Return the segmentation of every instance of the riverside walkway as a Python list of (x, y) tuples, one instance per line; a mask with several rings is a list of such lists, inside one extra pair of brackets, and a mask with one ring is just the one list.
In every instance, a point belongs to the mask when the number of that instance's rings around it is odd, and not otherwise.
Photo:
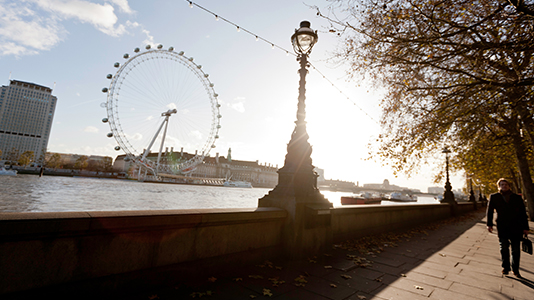
[[(144, 292), (133, 297), (129, 295), (127, 299), (302, 299), (308, 300), (331, 299), (337, 300), (392, 299), (416, 300), (421, 299), (492, 299), (534, 299), (534, 256), (521, 252), (521, 279), (511, 275), (505, 276), (501, 274), (499, 247), (497, 235), (486, 231), (484, 211), (479, 210), (468, 215), (449, 219), (411, 230), (348, 241), (334, 246), (331, 252), (311, 257), (304, 257), (299, 261), (267, 261), (247, 266), (235, 266), (170, 286)], [(534, 224), (530, 222), (531, 234)]]

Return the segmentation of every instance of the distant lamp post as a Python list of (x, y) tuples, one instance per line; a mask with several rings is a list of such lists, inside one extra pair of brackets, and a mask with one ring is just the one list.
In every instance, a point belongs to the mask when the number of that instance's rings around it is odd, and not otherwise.
[(320, 192), (317, 187), (317, 174), (314, 170), (311, 157), (312, 148), (308, 141), (309, 137), (306, 130), (305, 111), (305, 88), (308, 63), (308, 56), (318, 39), (316, 31), (312, 30), (308, 21), (301, 21), (300, 26), (290, 38), (301, 67), (298, 72), (300, 76), (298, 102), (295, 126), (288, 144), (284, 166), (278, 170), (278, 184), (270, 193), (259, 200), (258, 207), (277, 207), (285, 209), (290, 215), (286, 223), (284, 238), (285, 248), (291, 252), (291, 256), (298, 257), (304, 251), (312, 249), (316, 251), (321, 247), (328, 247), (331, 239), (330, 220), (330, 209), (332, 205)]
[(471, 202), (475, 202), (476, 200), (474, 193), (473, 186), (472, 174), (470, 174), (469, 177), (470, 192), (469, 201)]
[(469, 202), (472, 202), (474, 204), (474, 208), (477, 209), (476, 199), (473, 188), (473, 174), (470, 174), (469, 177), (470, 191)]
[(447, 148), (449, 147), (445, 147), (442, 152), (446, 154), (446, 178), (445, 189), (443, 198), (442, 203), (449, 203), (454, 204), (456, 203), (454, 193), (452, 192), (452, 188), (449, 177), (449, 153), (451, 153), (451, 151)]

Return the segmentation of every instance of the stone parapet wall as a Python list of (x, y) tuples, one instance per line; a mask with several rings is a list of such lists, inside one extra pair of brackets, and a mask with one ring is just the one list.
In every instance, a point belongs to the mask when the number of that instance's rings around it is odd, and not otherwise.
[(271, 248), (281, 244), (280, 234), (282, 225), (287, 213), (282, 210), (274, 208), (251, 209), (175, 210), (155, 211), (77, 212), (35, 213), (0, 213), (0, 294), (51, 286), (137, 271), (157, 268), (185, 262), (224, 256), (239, 253), (244, 260), (248, 251)]
[[(44, 288), (54, 291), (63, 289), (94, 291), (100, 289), (116, 290), (138, 282), (159, 284), (167, 277), (187, 276), (204, 267), (238, 267), (245, 263), (263, 257), (275, 258), (280, 255), (291, 253), (292, 249), (283, 249), (282, 245), (289, 244), (282, 239), (287, 238), (288, 212), (278, 208), (238, 209), (90, 212), (11, 213), (0, 213), (0, 293), (17, 300), (20, 292), (29, 291), (30, 296), (40, 295), (39, 289)], [(408, 204), (391, 206), (373, 205), (350, 206), (316, 210), (308, 209), (306, 213), (303, 228), (330, 234), (324, 241), (339, 241), (406, 228), (450, 217), (452, 210), (448, 204)], [(456, 210), (460, 214), (475, 210), (473, 203), (459, 203)], [(318, 240), (313, 232), (310, 242)]]
[(356, 238), (368, 235), (382, 233), (415, 226), (437, 220), (443, 219), (452, 216), (449, 204), (408, 204), (406, 205), (392, 205), (388, 206), (378, 205), (368, 205), (350, 206), (334, 209), (332, 212), (332, 223), (333, 241), (338, 242), (347, 239)]

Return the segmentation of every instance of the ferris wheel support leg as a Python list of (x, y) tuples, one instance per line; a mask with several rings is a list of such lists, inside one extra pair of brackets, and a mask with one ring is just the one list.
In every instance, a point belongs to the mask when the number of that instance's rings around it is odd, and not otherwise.
[(166, 116), (165, 121), (164, 119), (165, 127), (163, 133), (159, 151), (156, 166), (156, 173), (160, 172), (159, 171), (159, 167), (161, 156), (163, 149), (165, 139), (168, 126), (168, 122), (169, 116)]
[(150, 143), (148, 147), (143, 155), (142, 159), (145, 160), (158, 135), (166, 121), (168, 120), (168, 118), (167, 116), (161, 124), (153, 138)]

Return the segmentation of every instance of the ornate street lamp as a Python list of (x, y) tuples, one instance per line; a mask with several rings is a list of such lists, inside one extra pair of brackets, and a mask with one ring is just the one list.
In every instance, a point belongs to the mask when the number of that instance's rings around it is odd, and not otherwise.
[(475, 202), (476, 200), (476, 199), (473, 188), (473, 174), (469, 174), (469, 179), (470, 191), (469, 202)]
[(445, 189), (443, 198), (442, 203), (449, 203), (454, 204), (456, 203), (454, 193), (452, 192), (452, 188), (449, 177), (449, 153), (451, 153), (451, 151), (447, 148), (449, 147), (445, 147), (442, 152), (446, 154), (446, 178)]
[(310, 28), (310, 22), (306, 21), (301, 21), (299, 30), (297, 28), (291, 37), (291, 41), (295, 52), (300, 63), (300, 68), (298, 72), (300, 76), (296, 126), (287, 147), (287, 152), (284, 165), (278, 172), (279, 175), (278, 184), (268, 195), (259, 200), (258, 207), (266, 207), (271, 206), (287, 208), (288, 204), (280, 202), (294, 201), (301, 204), (319, 204), (330, 207), (333, 205), (327, 201), (317, 188), (317, 175), (312, 164), (311, 154), (312, 148), (308, 141), (309, 137), (306, 130), (305, 111), (305, 79), (308, 72), (308, 56), (318, 39), (317, 32)]

